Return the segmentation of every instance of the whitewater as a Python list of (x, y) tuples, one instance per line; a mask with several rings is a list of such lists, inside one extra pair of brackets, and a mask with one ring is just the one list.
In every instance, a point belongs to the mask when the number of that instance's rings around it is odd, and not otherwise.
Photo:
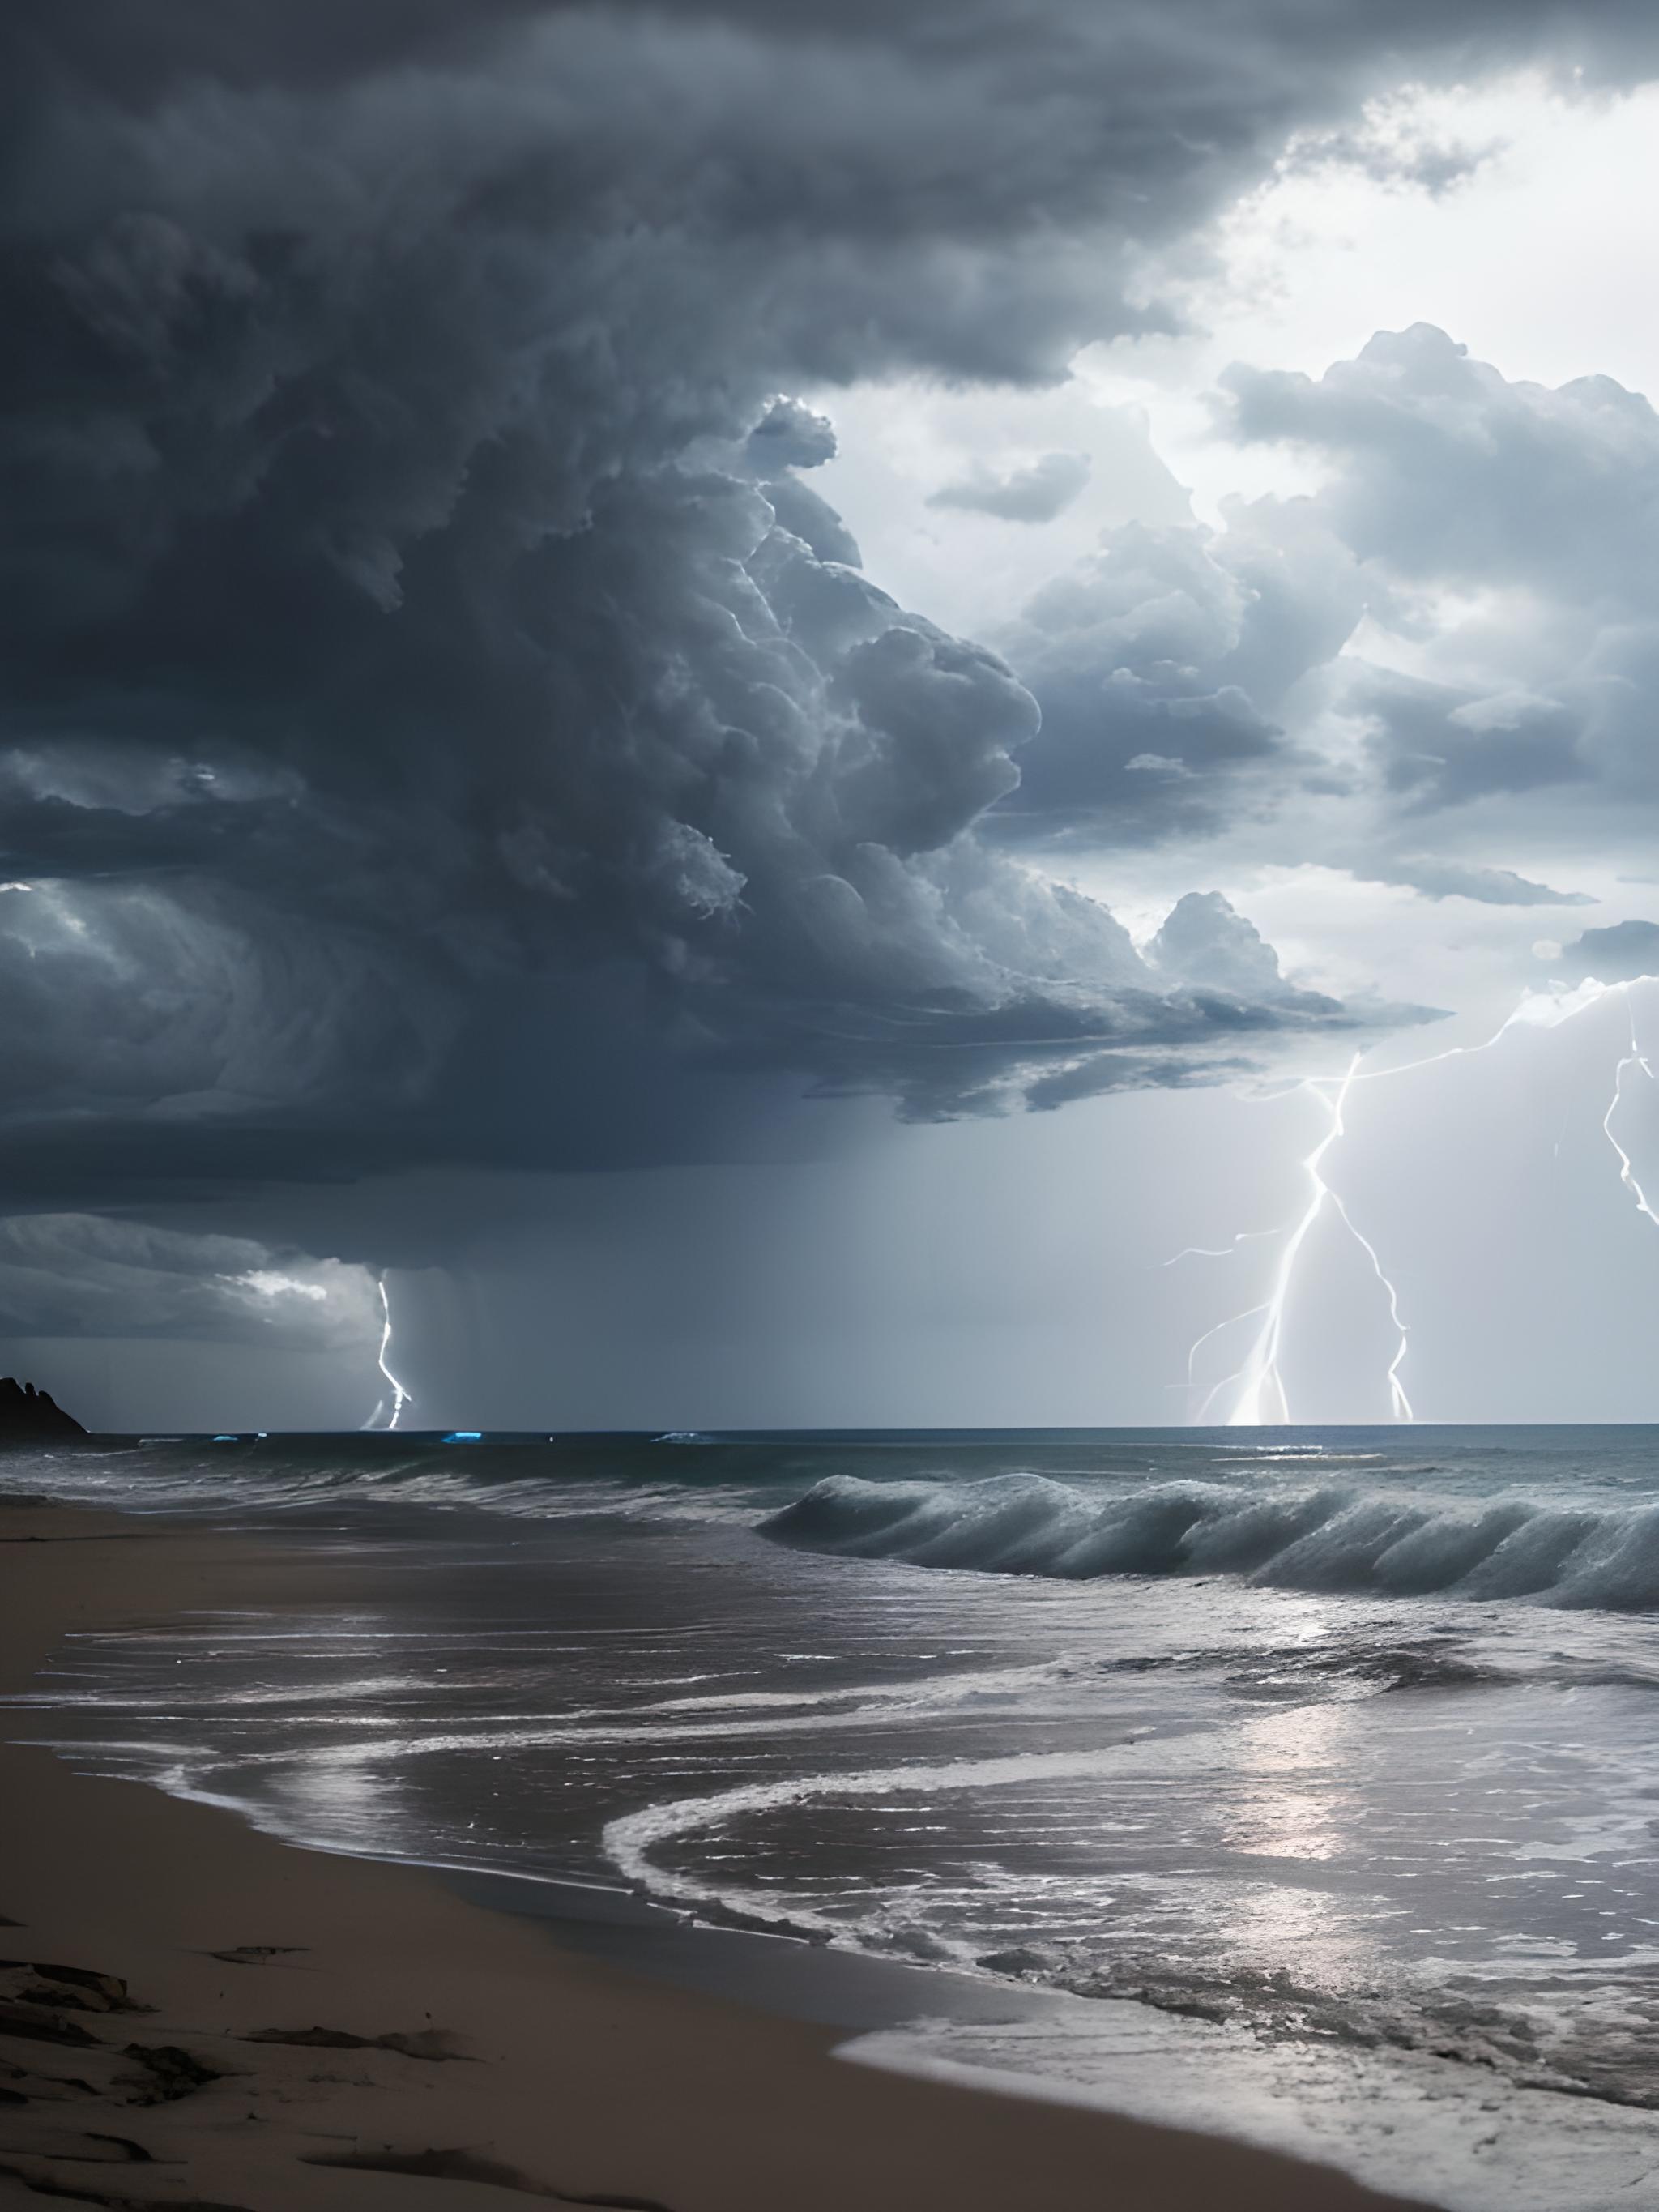
[[(588, 1437), (354, 1437), (110, 1439), (0, 1461), (0, 1488), (230, 1522), (304, 1547), (328, 1601), (258, 1615), (213, 1613), (73, 1644), (8, 1724), (92, 1767), (227, 1804), (295, 1840), (641, 1897), (710, 1927), (756, 1929), (919, 1966), (915, 2018), (857, 2045), (868, 2062), (976, 2074), (1285, 2144), (1464, 2212), (1632, 2204), (1659, 2166), (1659, 1431), (1408, 1428)], [(963, 1976), (1008, 2002), (964, 2017), (946, 1995)]]

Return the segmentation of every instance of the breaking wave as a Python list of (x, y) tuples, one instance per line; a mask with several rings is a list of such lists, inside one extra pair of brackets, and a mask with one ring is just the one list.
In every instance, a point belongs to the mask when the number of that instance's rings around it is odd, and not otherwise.
[(1512, 1497), (1466, 1507), (1333, 1486), (1264, 1495), (1224, 1485), (1182, 1481), (1102, 1498), (1039, 1475), (1010, 1475), (964, 1483), (885, 1482), (834, 1475), (759, 1524), (769, 1538), (813, 1552), (942, 1568), (1076, 1580), (1110, 1576), (1234, 1575), (1286, 1589), (1405, 1595), (1449, 1591), (1480, 1600), (1529, 1599), (1542, 1604), (1659, 1613), (1659, 1505), (1562, 1507)]

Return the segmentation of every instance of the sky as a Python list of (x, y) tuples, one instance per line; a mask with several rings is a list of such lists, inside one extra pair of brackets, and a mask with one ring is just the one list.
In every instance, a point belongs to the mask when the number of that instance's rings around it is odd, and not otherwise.
[(131, 0), (67, 10), (20, 0), (0, 28), (0, 1367), (35, 1377), (96, 1426), (384, 1425), (398, 1376), (406, 1425), (571, 1429), (1381, 1419), (1659, 1419), (1659, 418), (1653, 410), (1659, 24), (1631, 0), (1188, 0), (673, 1), (673, 5)]

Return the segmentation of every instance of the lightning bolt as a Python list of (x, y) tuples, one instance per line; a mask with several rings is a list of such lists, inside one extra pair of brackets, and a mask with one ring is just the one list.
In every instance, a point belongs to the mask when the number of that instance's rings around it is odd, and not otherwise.
[[(1388, 1376), (1395, 1419), (1410, 1421), (1414, 1416), (1398, 1373), (1408, 1347), (1405, 1326), (1400, 1316), (1398, 1296), (1373, 1245), (1353, 1224), (1340, 1195), (1332, 1190), (1322, 1172), (1325, 1157), (1345, 1133), (1345, 1109), (1350, 1090), (1359, 1073), (1361, 1057), (1358, 1053), (1327, 1096), (1328, 1079), (1310, 1079), (1303, 1087), (1326, 1108), (1327, 1123), (1323, 1133), (1301, 1164), (1310, 1188), (1304, 1209), (1285, 1236), (1267, 1298), (1247, 1315), (1236, 1316), (1199, 1340), (1194, 1352), (1209, 1337), (1242, 1320), (1260, 1315), (1261, 1325), (1241, 1367), (1212, 1389), (1194, 1417), (1200, 1424), (1218, 1396), (1236, 1384), (1238, 1388), (1226, 1421), (1230, 1427), (1288, 1424), (1292, 1419), (1279, 1363), (1284, 1340), (1285, 1317), (1303, 1248), (1328, 1203), (1366, 1255), (1387, 1295), (1399, 1342)], [(1201, 1248), (1188, 1248), (1205, 1256), (1218, 1256)]]
[[(411, 1395), (392, 1372), (386, 1361), (392, 1337), (392, 1324), (386, 1280), (383, 1275), (376, 1280), (383, 1316), (383, 1327), (377, 1358), (378, 1369), (391, 1387), (392, 1394), (392, 1407), (385, 1426), (389, 1430), (395, 1430), (405, 1405), (413, 1402)], [(386, 1407), (386, 1399), (381, 1397), (364, 1427), (374, 1427)]]
[(1620, 1161), (1620, 1182), (1629, 1190), (1634, 1199), (1638, 1212), (1659, 1228), (1659, 1218), (1634, 1173), (1632, 1160), (1613, 1132), (1612, 1122), (1622, 1099), (1626, 1072), (1633, 1066), (1639, 1066), (1650, 1081), (1655, 1080), (1653, 1068), (1641, 1051), (1637, 1034), (1634, 1007), (1630, 1001), (1630, 984), (1623, 987), (1631, 1023), (1631, 1049), (1629, 1054), (1620, 1059), (1616, 1067), (1613, 1095), (1601, 1123), (1602, 1130)]
[(1407, 1328), (1401, 1316), (1397, 1288), (1383, 1268), (1375, 1247), (1351, 1220), (1346, 1204), (1334, 1189), (1329, 1194), (1345, 1226), (1371, 1262), (1374, 1273), (1387, 1296), (1391, 1322), (1397, 1337), (1396, 1350), (1384, 1376), (1389, 1389), (1391, 1417), (1397, 1421), (1413, 1422), (1416, 1417), (1399, 1375), (1408, 1350)]
[(1492, 1049), (1516, 1025), (1554, 1028), (1569, 1022), (1616, 992), (1624, 997), (1631, 1020), (1631, 1049), (1616, 1065), (1613, 1093), (1601, 1126), (1619, 1161), (1620, 1182), (1630, 1191), (1639, 1213), (1659, 1229), (1659, 1218), (1613, 1128), (1629, 1069), (1637, 1066), (1652, 1083), (1659, 1080), (1638, 1042), (1632, 994), (1637, 986), (1659, 981), (1644, 975), (1614, 985), (1588, 980), (1570, 992), (1526, 994), (1489, 1038), (1474, 1046), (1456, 1046), (1393, 1067), (1363, 1071), (1357, 1054), (1342, 1076), (1311, 1076), (1297, 1087), (1320, 1098), (1328, 1115), (1325, 1131), (1301, 1164), (1309, 1183), (1309, 1198), (1300, 1216), (1279, 1230), (1242, 1232), (1224, 1248), (1188, 1247), (1164, 1265), (1190, 1257), (1229, 1258), (1246, 1241), (1278, 1235), (1283, 1241), (1267, 1299), (1217, 1324), (1194, 1340), (1187, 1356), (1188, 1388), (1195, 1389), (1194, 1362), (1204, 1344), (1241, 1322), (1261, 1316), (1261, 1325), (1242, 1365), (1210, 1389), (1192, 1418), (1201, 1425), (1218, 1398), (1235, 1389), (1226, 1425), (1290, 1425), (1292, 1419), (1279, 1364), (1286, 1315), (1304, 1247), (1328, 1203), (1367, 1258), (1386, 1296), (1397, 1345), (1386, 1374), (1393, 1419), (1408, 1423), (1416, 1418), (1399, 1373), (1408, 1350), (1407, 1326), (1401, 1317), (1399, 1295), (1374, 1246), (1353, 1222), (1340, 1194), (1325, 1180), (1322, 1163), (1345, 1132), (1345, 1108), (1355, 1083), (1382, 1080)]

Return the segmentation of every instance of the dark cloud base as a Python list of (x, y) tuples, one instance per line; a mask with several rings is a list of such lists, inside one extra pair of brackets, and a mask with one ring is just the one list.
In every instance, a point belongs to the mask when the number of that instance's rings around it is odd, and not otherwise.
[[(0, 872), (1, 1125), (15, 1203), (224, 1191), (448, 1160), (548, 1167), (742, 1153), (793, 1091), (878, 1091), (923, 1117), (1216, 1075), (1280, 1036), (1410, 1015), (1302, 992), (1224, 902), (1184, 902), (1144, 954), (1106, 909), (1023, 864), (1008, 825), (1133, 836), (1206, 825), (1315, 769), (1285, 733), (1287, 696), (1351, 634), (1391, 484), (1379, 422), (1426, 436), (1364, 385), (1463, 374), (1426, 349), (1367, 360), (1340, 389), (1236, 381), (1240, 434), (1345, 441), (1357, 472), (1346, 505), (1263, 514), (1219, 544), (1185, 532), (1125, 533), (1030, 605), (1004, 653), (947, 635), (865, 578), (850, 534), (803, 476), (834, 449), (830, 427), (780, 392), (899, 371), (1041, 382), (1083, 342), (1170, 322), (1145, 283), (1149, 255), (1200, 224), (1303, 125), (1333, 124), (1406, 66), (1450, 70), (1548, 52), (1615, 75), (1659, 52), (1648, 10), (1516, 6), (1141, 9), (823, 5), (202, 7), (139, 1), (7, 16), (10, 131), (0, 193)], [(1580, 743), (1557, 716), (1521, 706), (1480, 754), (1489, 786), (1548, 781)], [(1412, 716), (1454, 724), (1469, 705), (1395, 693), (1370, 702), (1405, 799), (1443, 806), (1462, 787), (1412, 769)], [(1069, 455), (958, 489), (958, 502), (1036, 520), (1082, 479)]]

